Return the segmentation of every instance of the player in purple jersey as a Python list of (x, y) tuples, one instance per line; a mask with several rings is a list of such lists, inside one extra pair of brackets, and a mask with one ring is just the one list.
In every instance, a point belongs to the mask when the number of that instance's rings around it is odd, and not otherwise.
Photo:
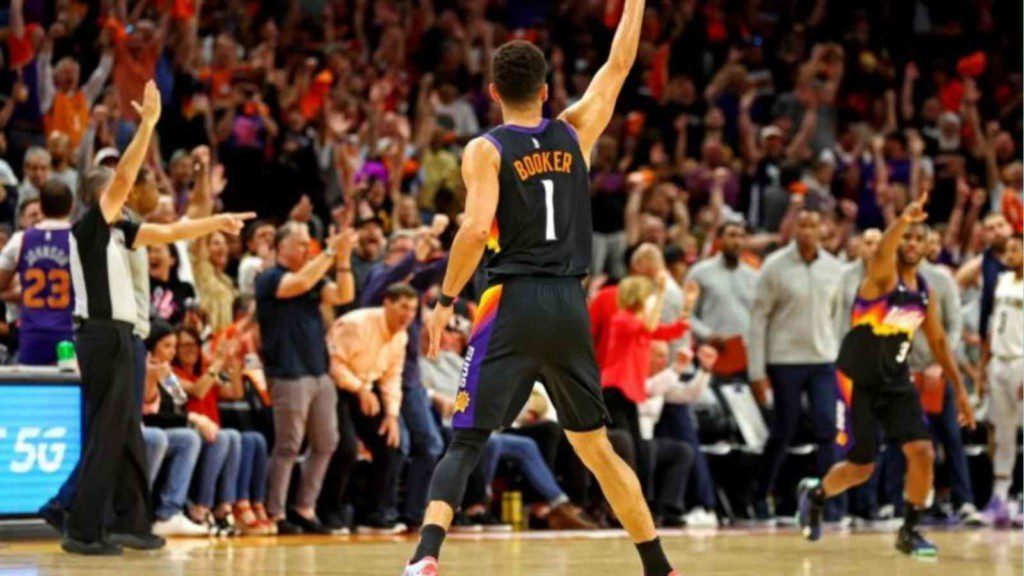
[(40, 194), (40, 205), (44, 219), (33, 227), (15, 234), (0, 255), (0, 291), (7, 291), (16, 274), (20, 285), (20, 294), (18, 299), (20, 319), (18, 363), (28, 365), (53, 365), (56, 361), (56, 347), (59, 342), (73, 339), (74, 331), (72, 312), (74, 308), (74, 296), (71, 278), (71, 260), (75, 242), (71, 232), (69, 217), (73, 202), (72, 194), (66, 185), (55, 179), (44, 184)]

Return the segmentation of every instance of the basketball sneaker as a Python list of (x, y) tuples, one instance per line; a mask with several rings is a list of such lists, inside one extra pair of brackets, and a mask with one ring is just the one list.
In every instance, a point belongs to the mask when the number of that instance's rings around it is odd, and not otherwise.
[(403, 576), (439, 576), (437, 561), (434, 557), (425, 557), (416, 563), (407, 565), (403, 573)]
[(798, 484), (798, 502), (797, 521), (805, 538), (810, 541), (816, 541), (820, 538), (822, 530), (823, 506), (815, 502), (811, 493), (820, 486), (820, 481), (812, 478), (805, 478)]
[(920, 558), (933, 558), (937, 556), (937, 547), (921, 535), (916, 529), (902, 527), (898, 532), (896, 544), (896, 549), (907, 555)]

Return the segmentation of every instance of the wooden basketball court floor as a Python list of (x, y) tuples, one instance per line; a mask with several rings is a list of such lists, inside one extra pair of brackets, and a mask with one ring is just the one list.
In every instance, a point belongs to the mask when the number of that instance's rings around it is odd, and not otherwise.
[[(816, 544), (806, 542), (793, 530), (678, 530), (662, 535), (668, 554), (684, 576), (1022, 576), (1022, 548), (1024, 537), (1020, 531), (929, 531), (941, 550), (938, 560), (917, 560), (898, 555), (893, 548), (893, 532), (832, 531)], [(160, 552), (131, 553), (119, 558), (88, 558), (63, 554), (55, 540), (0, 543), (0, 576), (264, 576), (398, 576), (415, 543), (411, 537), (312, 537), (246, 538), (226, 540), (174, 539)], [(620, 531), (576, 533), (535, 532), (501, 535), (453, 535), (443, 551), (443, 576), (641, 576), (639, 563), (631, 544)]]

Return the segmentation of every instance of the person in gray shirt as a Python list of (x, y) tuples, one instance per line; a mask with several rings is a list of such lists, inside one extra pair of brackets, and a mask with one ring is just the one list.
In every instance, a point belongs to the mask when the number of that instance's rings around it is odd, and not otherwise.
[[(727, 222), (720, 228), (721, 252), (715, 256), (696, 264), (689, 272), (686, 282), (695, 282), (700, 288), (700, 294), (691, 322), (693, 332), (699, 339), (707, 342), (721, 351), (727, 346), (727, 342), (734, 339), (742, 346), (742, 339), (748, 331), (758, 273), (755, 269), (740, 260), (741, 249), (747, 234), (743, 224), (738, 222)], [(741, 367), (737, 372), (745, 370)]]
[(814, 437), (818, 445), (817, 470), (823, 475), (833, 463), (837, 405), (836, 376), (834, 362), (838, 351), (837, 316), (842, 310), (841, 263), (820, 246), (822, 214), (805, 207), (798, 211), (795, 241), (774, 253), (766, 260), (757, 283), (748, 336), (749, 374), (755, 393), (762, 403), (766, 403), (768, 389), (774, 392), (774, 408), (770, 424), (770, 435), (763, 454), (755, 490), (755, 514), (758, 520), (772, 520), (768, 499), (801, 417), (801, 394), (807, 392)]

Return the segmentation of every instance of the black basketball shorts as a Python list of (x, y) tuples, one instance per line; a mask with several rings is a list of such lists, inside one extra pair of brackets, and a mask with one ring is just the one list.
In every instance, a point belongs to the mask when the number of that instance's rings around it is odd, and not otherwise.
[(883, 434), (885, 441), (895, 446), (918, 440), (930, 440), (931, 436), (917, 392), (908, 375), (892, 376), (863, 374), (853, 379), (838, 369), (837, 376), (839, 391), (839, 412), (837, 416), (837, 432), (836, 443), (840, 456), (855, 464), (873, 464), (877, 458), (880, 440)]
[(456, 397), (453, 427), (495, 430), (506, 428), (513, 422), (529, 398), (535, 382), (541, 382), (548, 392), (561, 424), (566, 430), (580, 432), (596, 430), (608, 422), (608, 414), (602, 398), (599, 372), (595, 359), (584, 290), (578, 279), (553, 277), (514, 277), (491, 287), (481, 297), (463, 367), (459, 390)]

